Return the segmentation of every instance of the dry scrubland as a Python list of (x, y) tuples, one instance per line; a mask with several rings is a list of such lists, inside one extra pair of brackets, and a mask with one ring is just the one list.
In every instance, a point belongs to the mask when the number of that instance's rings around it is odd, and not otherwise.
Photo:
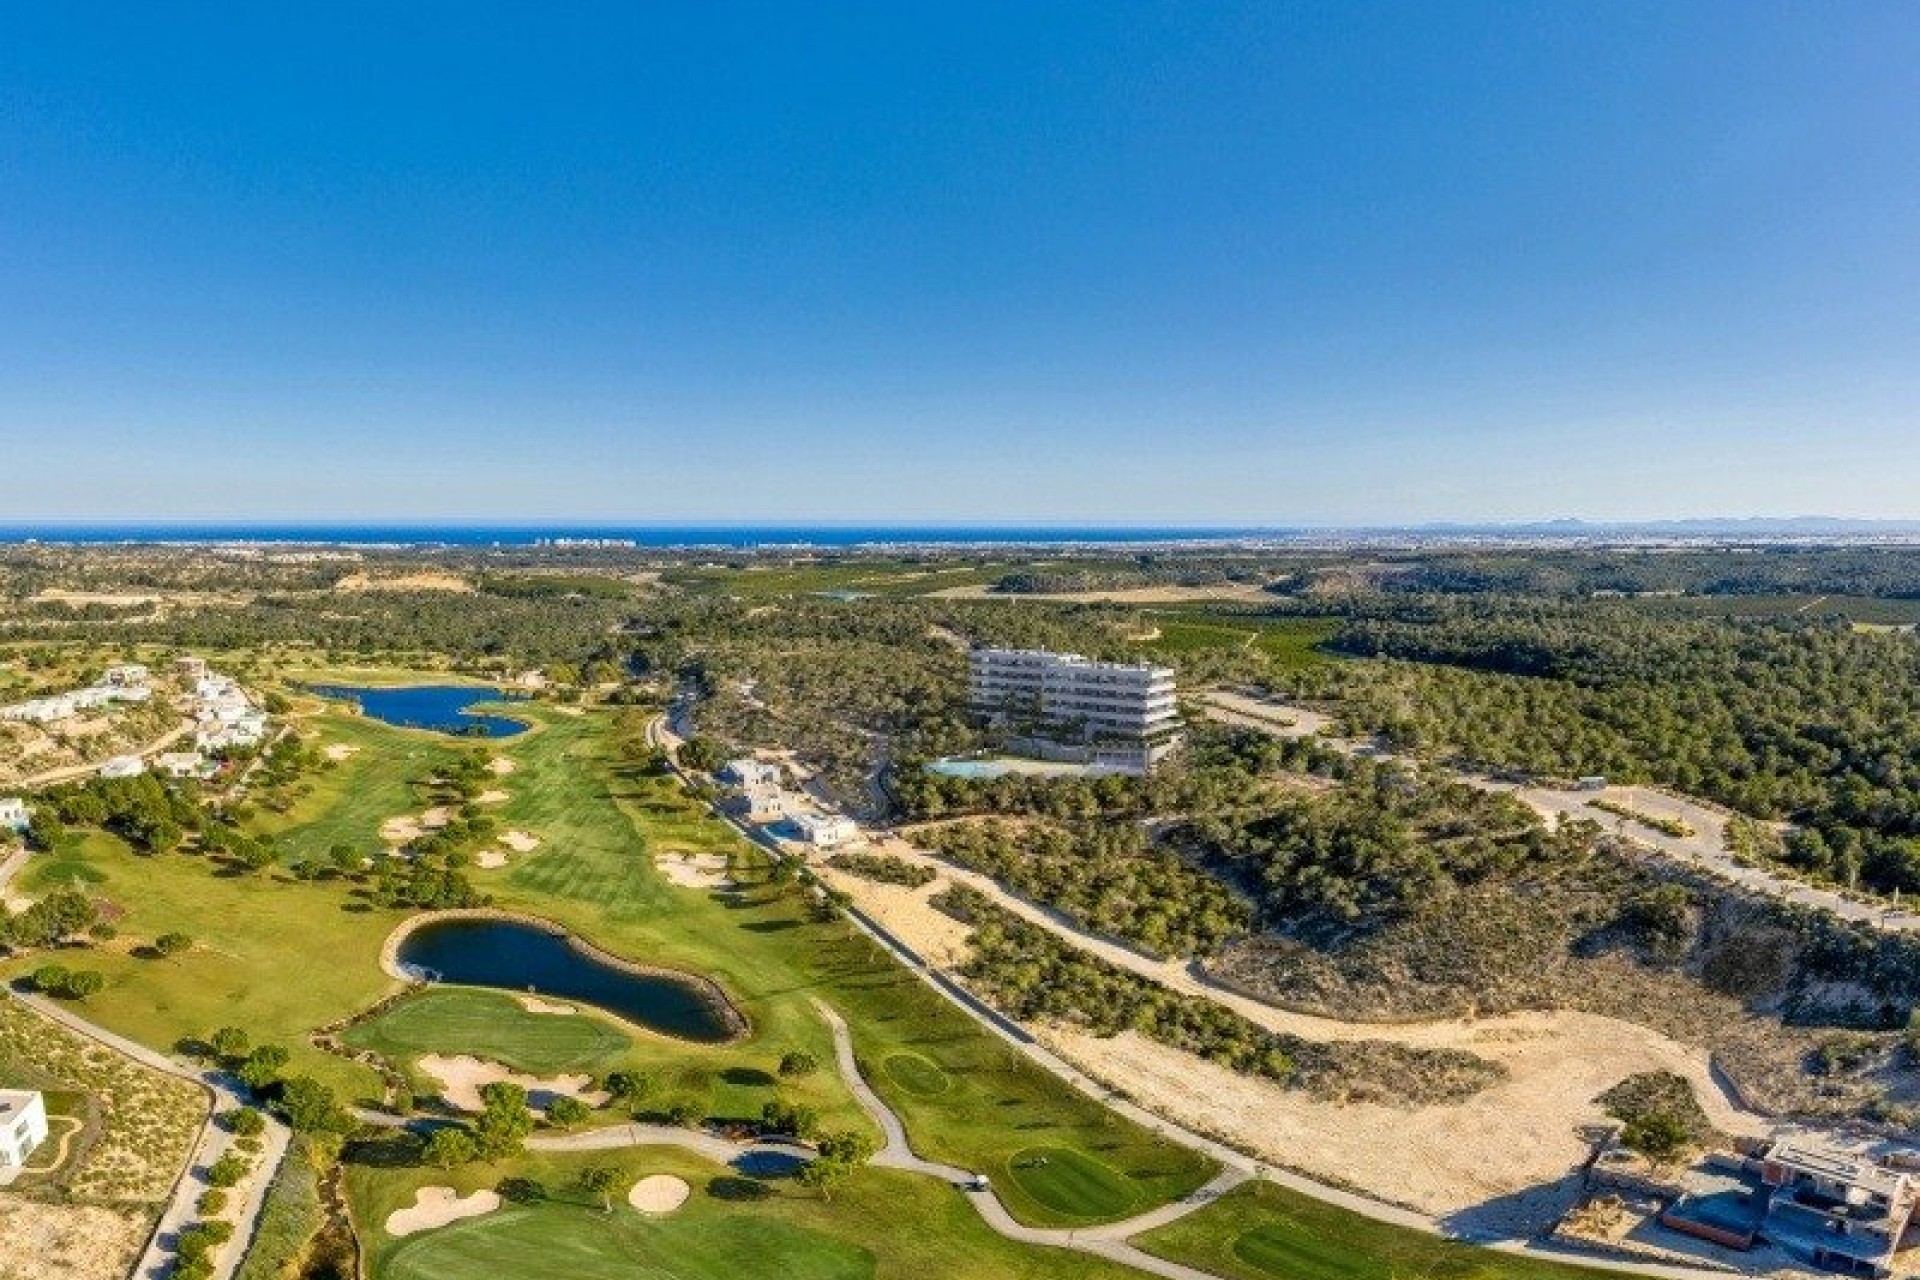
[(22, 1177), (0, 1199), (0, 1276), (8, 1280), (118, 1280), (131, 1267), (186, 1161), (210, 1104), (198, 1086), (142, 1066), (84, 1038), (10, 1000), (0, 998), (0, 1079), (10, 1085), (77, 1091), (82, 1127), (61, 1167), (44, 1177)]

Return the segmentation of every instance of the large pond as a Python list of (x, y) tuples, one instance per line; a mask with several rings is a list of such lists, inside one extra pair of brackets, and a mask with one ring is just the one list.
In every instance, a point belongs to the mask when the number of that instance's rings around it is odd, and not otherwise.
[(387, 687), (361, 687), (341, 685), (312, 685), (311, 691), (324, 697), (355, 702), (365, 715), (396, 726), (427, 729), (458, 736), (508, 737), (525, 731), (528, 726), (521, 721), (470, 709), (482, 703), (510, 702), (516, 699), (496, 689), (437, 685)]
[(737, 1030), (716, 992), (691, 979), (664, 974), (636, 972), (602, 959), (562, 931), (528, 922), (490, 919), (453, 919), (424, 924), (410, 932), (401, 942), (396, 956), (401, 965), (433, 980), (535, 993), (595, 1005), (635, 1023), (678, 1037), (709, 1044), (729, 1040)]

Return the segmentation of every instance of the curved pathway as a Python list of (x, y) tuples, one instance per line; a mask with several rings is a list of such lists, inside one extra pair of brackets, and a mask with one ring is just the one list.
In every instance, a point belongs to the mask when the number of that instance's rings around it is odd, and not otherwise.
[[(1283, 1170), (1138, 1106), (1051, 1052), (1018, 1024), (983, 1003), (855, 907), (847, 912), (848, 919), (936, 992), (1032, 1062), (1120, 1114), (1178, 1144), (1313, 1199), (1373, 1220), (1444, 1238), (1463, 1239), (1494, 1251), (1541, 1258), (1601, 1271), (1663, 1277), (1667, 1280), (1724, 1280), (1724, 1271), (1682, 1266), (1623, 1261), (1518, 1239), (1464, 1237), (1443, 1227), (1436, 1217)], [(690, 780), (674, 755), (680, 741), (664, 714), (648, 721), (647, 740), (665, 751), (675, 777), (686, 785)], [(1030, 917), (1058, 932), (1061, 920), (989, 881), (997, 897), (1037, 914)], [(1132, 964), (1168, 965), (1095, 935), (1084, 936), (1131, 958)], [(788, 856), (715, 806), (711, 810), (753, 842), (771, 848), (775, 856)], [(1308, 732), (1304, 720), (1298, 727), (1289, 723), (1282, 731)], [(1393, 1028), (1367, 1027), (1377, 1037)], [(1313, 724), (1324, 724), (1324, 718), (1309, 712)], [(1296, 710), (1288, 707), (1277, 714), (1290, 718)], [(939, 861), (942, 871), (954, 871), (950, 865)], [(1209, 996), (1221, 991), (1209, 985)]]
[(852, 1094), (881, 1130), (886, 1141), (870, 1163), (938, 1178), (964, 1190), (984, 1221), (996, 1234), (1025, 1244), (1069, 1249), (1094, 1255), (1171, 1280), (1221, 1280), (1213, 1273), (1160, 1258), (1126, 1243), (1129, 1237), (1186, 1216), (1254, 1176), (1250, 1171), (1231, 1166), (1188, 1196), (1141, 1215), (1108, 1224), (1072, 1229), (1031, 1227), (1018, 1222), (989, 1188), (971, 1189), (976, 1174), (915, 1155), (899, 1118), (868, 1084), (859, 1070), (848, 1027), (838, 1013), (819, 1001), (814, 1002), (833, 1033), (838, 1068)]
[[(223, 1074), (186, 1065), (86, 1020), (61, 1005), (35, 995), (15, 992), (14, 997), (44, 1016), (151, 1069), (195, 1083), (210, 1093), (213, 1103), (190, 1158), (132, 1274), (135, 1280), (163, 1280), (173, 1268), (173, 1244), (181, 1230), (204, 1217), (197, 1210), (197, 1199), (212, 1186), (205, 1177), (210, 1166), (236, 1148), (238, 1137), (214, 1121), (224, 1111), (252, 1105), (237, 1085)], [(267, 1114), (258, 1152), (251, 1157), (249, 1173), (229, 1195), (229, 1207), (222, 1217), (233, 1224), (233, 1237), (214, 1252), (212, 1280), (230, 1280), (250, 1247), (268, 1189), (287, 1153), (292, 1133), (281, 1121)]]

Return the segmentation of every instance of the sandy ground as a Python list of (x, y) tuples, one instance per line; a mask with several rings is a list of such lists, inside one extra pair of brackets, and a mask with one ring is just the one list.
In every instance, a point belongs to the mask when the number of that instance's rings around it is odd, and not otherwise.
[(428, 832), (445, 827), (452, 818), (452, 810), (446, 806), (435, 806), (416, 816), (399, 816), (385, 820), (380, 829), (381, 838), (389, 843), (403, 844), (419, 838)]
[(357, 745), (345, 743), (335, 743), (327, 746), (323, 753), (326, 759), (333, 762), (338, 762), (346, 760), (359, 752), (361, 748)]
[[(1473, 1211), (1472, 1225), (1504, 1230), (1519, 1222), (1543, 1225), (1562, 1205), (1554, 1185), (1587, 1155), (1581, 1128), (1609, 1122), (1593, 1098), (1629, 1075), (1659, 1069), (1687, 1077), (1714, 1125), (1731, 1134), (1765, 1133), (1763, 1120), (1732, 1105), (1713, 1075), (1707, 1053), (1630, 1022), (1572, 1011), (1534, 1012), (1485, 1019), (1404, 1024), (1351, 1023), (1281, 1010), (1250, 998), (1202, 989), (1183, 967), (1147, 964), (1168, 987), (1211, 997), (1270, 1030), (1320, 1041), (1377, 1039), (1419, 1047), (1462, 1049), (1504, 1066), (1509, 1076), (1460, 1104), (1414, 1108), (1367, 1103), (1330, 1103), (1220, 1068), (1198, 1057), (1131, 1034), (1105, 1040), (1066, 1027), (1049, 1029), (1051, 1046), (1089, 1074), (1123, 1090), (1140, 1105), (1323, 1180), (1440, 1216)], [(933, 965), (952, 969), (967, 956), (969, 929), (928, 905), (955, 873), (919, 888), (885, 885), (814, 864), (824, 882), (849, 893), (866, 913)], [(885, 849), (924, 863), (925, 856), (894, 840)]]
[(510, 799), (510, 795), (506, 790), (492, 789), (483, 792), (476, 796), (474, 803), (482, 805), (495, 805), (504, 803)]
[(442, 591), (460, 593), (472, 593), (475, 589), (472, 584), (454, 574), (442, 572), (427, 571), (401, 575), (376, 575), (360, 572), (350, 574), (338, 580), (333, 589), (340, 592), (393, 591), (399, 592), (418, 591)]
[[(864, 911), (929, 963), (948, 968), (958, 964), (968, 954), (969, 927), (929, 906), (926, 899), (947, 886), (943, 878), (919, 888), (880, 883), (833, 868), (822, 861), (813, 862), (810, 867), (829, 887), (850, 893)], [(883, 844), (883, 852), (894, 851)]]
[(663, 854), (656, 858), (656, 865), (669, 880), (677, 886), (695, 889), (718, 889), (731, 887), (733, 882), (727, 873), (728, 861), (724, 855), (690, 853), (682, 851)]
[(592, 1088), (593, 1076), (583, 1073), (544, 1078), (513, 1072), (499, 1064), (464, 1055), (455, 1056), (429, 1055), (419, 1060), (420, 1069), (441, 1084), (441, 1096), (450, 1106), (475, 1113), (483, 1109), (480, 1091), (483, 1086), (498, 1081), (516, 1083), (526, 1089), (530, 1107), (541, 1110), (557, 1096), (570, 1096), (594, 1106), (605, 1104), (608, 1094)]
[(499, 869), (508, 865), (509, 858), (506, 852), (498, 849), (488, 849), (478, 852), (475, 856), (475, 864), (482, 869)]
[[(1323, 1181), (1344, 1185), (1453, 1221), (1458, 1228), (1523, 1234), (1547, 1225), (1572, 1202), (1567, 1179), (1588, 1154), (1582, 1127), (1610, 1123), (1593, 1098), (1637, 1071), (1668, 1069), (1693, 1077), (1702, 1066), (1694, 1052), (1650, 1034), (1617, 1036), (1623, 1024), (1571, 1014), (1541, 1015), (1532, 1033), (1503, 1025), (1431, 1024), (1460, 1037), (1460, 1046), (1507, 1065), (1513, 1076), (1459, 1105), (1409, 1108), (1370, 1103), (1323, 1103), (1259, 1078), (1248, 1077), (1129, 1032), (1106, 1041), (1072, 1027), (1046, 1026), (1040, 1038), (1063, 1057), (1150, 1109)], [(1717, 1127), (1740, 1135), (1767, 1131), (1760, 1118), (1732, 1109), (1717, 1090), (1695, 1081), (1695, 1092)]]
[(574, 1015), (577, 1011), (573, 1005), (548, 1001), (533, 995), (521, 995), (518, 1000), (528, 1012), (547, 1015)]
[(138, 1257), (149, 1225), (140, 1215), (97, 1205), (52, 1204), (11, 1195), (0, 1197), (0, 1236), (7, 1244), (0, 1252), (0, 1280), (119, 1280), (130, 1271)]
[(496, 776), (505, 776), (514, 773), (517, 767), (516, 762), (506, 757), (495, 757), (489, 763), (489, 767)]
[(389, 1214), (384, 1225), (388, 1235), (400, 1237), (449, 1224), (459, 1220), (485, 1215), (498, 1209), (501, 1202), (498, 1194), (490, 1190), (478, 1190), (462, 1198), (452, 1186), (428, 1186), (417, 1189), (413, 1206), (396, 1210)]
[(642, 1178), (630, 1189), (627, 1199), (633, 1208), (643, 1213), (660, 1215), (673, 1212), (683, 1206), (689, 1197), (691, 1189), (685, 1181), (672, 1175), (657, 1174)]
[(506, 832), (500, 836), (500, 842), (516, 853), (528, 853), (538, 848), (541, 842), (538, 838), (524, 831), (515, 829)]

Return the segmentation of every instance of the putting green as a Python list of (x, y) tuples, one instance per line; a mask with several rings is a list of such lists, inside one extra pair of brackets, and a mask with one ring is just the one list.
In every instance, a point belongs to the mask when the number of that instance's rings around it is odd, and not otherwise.
[(884, 1060), (883, 1066), (888, 1076), (903, 1089), (920, 1096), (936, 1096), (946, 1092), (952, 1085), (950, 1077), (936, 1064), (917, 1054), (904, 1052), (891, 1055)]
[(402, 1001), (375, 1018), (348, 1029), (342, 1038), (351, 1047), (371, 1050), (392, 1059), (405, 1060), (428, 1054), (468, 1054), (502, 1063), (510, 1068), (542, 1075), (593, 1068), (626, 1049), (630, 1038), (589, 1013), (551, 1014), (530, 1012), (517, 997), (494, 991), (468, 988), (433, 989)]
[(1086, 1154), (1064, 1147), (1034, 1147), (1022, 1150), (1010, 1158), (1008, 1174), (1017, 1185), (1035, 1200), (1055, 1212), (1068, 1217), (1092, 1220), (1118, 1217), (1134, 1208), (1139, 1198), (1136, 1190), (1120, 1172)]
[(552, 1202), (510, 1209), (409, 1237), (379, 1267), (382, 1280), (675, 1280), (730, 1280), (751, 1276), (777, 1276), (785, 1280), (869, 1280), (875, 1273), (874, 1259), (866, 1251), (825, 1234), (759, 1215), (702, 1215), (697, 1219), (647, 1219), (630, 1212), (601, 1213), (598, 1208)]

